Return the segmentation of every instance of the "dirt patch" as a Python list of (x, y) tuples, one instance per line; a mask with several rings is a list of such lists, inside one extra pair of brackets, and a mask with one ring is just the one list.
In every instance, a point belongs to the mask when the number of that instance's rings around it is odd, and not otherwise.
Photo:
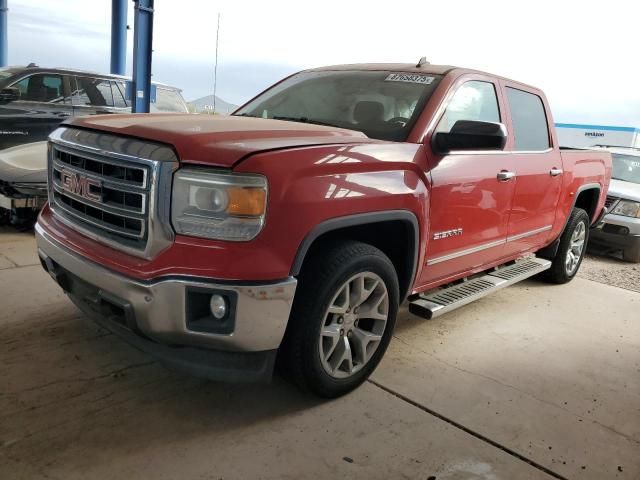
[(593, 253), (588, 253), (585, 257), (579, 271), (578, 276), (590, 280), (634, 291), (640, 292), (640, 264), (628, 263), (614, 257), (597, 255)]

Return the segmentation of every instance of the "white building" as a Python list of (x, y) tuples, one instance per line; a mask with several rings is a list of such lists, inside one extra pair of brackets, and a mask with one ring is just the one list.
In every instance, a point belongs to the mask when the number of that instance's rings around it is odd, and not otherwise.
[(602, 145), (640, 148), (640, 129), (632, 127), (625, 127), (575, 124), (555, 123), (556, 127), (560, 146), (564, 147), (585, 148), (597, 145)]

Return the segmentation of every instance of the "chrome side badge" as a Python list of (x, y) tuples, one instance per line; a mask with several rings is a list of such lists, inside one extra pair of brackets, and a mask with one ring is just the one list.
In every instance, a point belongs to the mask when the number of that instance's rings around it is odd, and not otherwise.
[(436, 240), (462, 235), (464, 229), (460, 228), (439, 232), (437, 232), (433, 234), (433, 239)]

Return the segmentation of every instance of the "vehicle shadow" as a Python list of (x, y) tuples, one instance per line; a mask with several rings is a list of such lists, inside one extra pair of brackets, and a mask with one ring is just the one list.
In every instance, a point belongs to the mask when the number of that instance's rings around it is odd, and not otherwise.
[(277, 375), (270, 384), (222, 384), (196, 378), (169, 370), (75, 312), (73, 318), (44, 318), (26, 322), (13, 322), (0, 331), (0, 344), (6, 346), (0, 352), (0, 456), (4, 454), (18, 462), (26, 462), (39, 468), (64, 461), (68, 453), (82, 451), (82, 462), (103, 458), (117, 458), (125, 452), (190, 442), (200, 438), (223, 436), (230, 439), (235, 432), (260, 431), (275, 425), (282, 416), (296, 417), (296, 412), (312, 409), (327, 402), (304, 393)]

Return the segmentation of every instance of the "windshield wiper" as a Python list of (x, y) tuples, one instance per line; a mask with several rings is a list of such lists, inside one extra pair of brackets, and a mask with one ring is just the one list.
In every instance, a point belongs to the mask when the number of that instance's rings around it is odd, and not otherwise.
[(305, 117), (300, 117), (278, 116), (271, 117), (276, 120), (291, 121), (295, 122), (313, 124), (341, 128), (337, 125), (330, 123), (312, 119)]

